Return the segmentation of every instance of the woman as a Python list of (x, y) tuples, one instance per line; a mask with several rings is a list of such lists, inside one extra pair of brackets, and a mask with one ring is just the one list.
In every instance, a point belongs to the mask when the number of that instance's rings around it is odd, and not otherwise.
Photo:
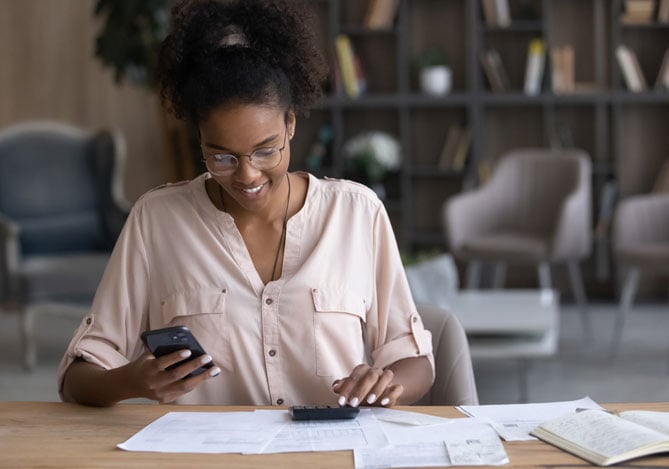
[[(380, 405), (411, 404), (429, 389), (434, 375), (430, 334), (423, 327), (410, 294), (389, 220), (381, 202), (368, 188), (347, 181), (318, 179), (306, 173), (289, 173), (290, 143), (297, 129), (296, 113), (306, 113), (318, 98), (326, 68), (299, 2), (202, 0), (183, 2), (173, 10), (173, 29), (162, 45), (157, 74), (163, 99), (177, 117), (192, 119), (199, 129), (202, 153), (208, 172), (191, 181), (167, 185), (144, 194), (134, 206), (110, 260), (89, 314), (75, 333), (58, 371), (62, 399), (100, 407), (138, 396), (164, 402), (234, 405), (294, 405), (303, 404)], [(176, 352), (157, 358), (142, 348), (141, 332), (172, 325), (187, 325), (209, 354), (171, 369), (166, 368), (187, 358), (187, 352)], [(207, 361), (214, 364), (207, 372), (191, 377), (186, 376)]]

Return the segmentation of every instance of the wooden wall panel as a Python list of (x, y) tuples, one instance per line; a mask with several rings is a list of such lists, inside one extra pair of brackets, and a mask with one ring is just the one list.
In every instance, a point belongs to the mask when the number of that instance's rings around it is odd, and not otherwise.
[(103, 68), (93, 55), (95, 34), (99, 26), (93, 16), (94, 0), (3, 0), (0, 6), (0, 128), (21, 121), (33, 119), (57, 119), (90, 129), (113, 127), (120, 129), (126, 138), (128, 151), (125, 173), (126, 196), (130, 200), (135, 200), (148, 189), (163, 182), (165, 178), (163, 142), (161, 138), (159, 105), (156, 96), (147, 90), (128, 84), (118, 86), (114, 83), (111, 71)]

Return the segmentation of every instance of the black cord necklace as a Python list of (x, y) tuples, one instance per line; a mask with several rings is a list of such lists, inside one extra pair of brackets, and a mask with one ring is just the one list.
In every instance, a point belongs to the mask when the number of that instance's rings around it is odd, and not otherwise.
[[(285, 243), (287, 228), (287, 221), (289, 208), (290, 204), (291, 190), (291, 182), (288, 173), (286, 173), (288, 188), (287, 200), (284, 215), (282, 226), (282, 230), (273, 265), (271, 280), (272, 281), (276, 280), (275, 276), (279, 257), (281, 252), (282, 247), (284, 247)], [(223, 194), (223, 188), (219, 183), (219, 196), (223, 210), (227, 212), (225, 205)]]

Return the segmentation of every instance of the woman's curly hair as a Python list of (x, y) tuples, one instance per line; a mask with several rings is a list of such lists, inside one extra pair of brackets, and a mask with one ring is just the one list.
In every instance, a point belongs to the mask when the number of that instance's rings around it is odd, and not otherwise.
[(212, 109), (230, 103), (257, 104), (272, 104), (306, 114), (321, 95), (323, 81), (327, 74), (327, 65), (315, 35), (310, 26), (312, 19), (306, 4), (295, 0), (183, 0), (172, 9), (172, 30), (160, 46), (156, 75), (163, 103), (179, 118), (189, 117), (197, 122), (206, 117)]

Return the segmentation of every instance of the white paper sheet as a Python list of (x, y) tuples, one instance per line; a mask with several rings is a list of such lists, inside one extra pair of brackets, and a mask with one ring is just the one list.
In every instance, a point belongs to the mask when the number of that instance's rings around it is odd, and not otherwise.
[(413, 426), (384, 422), (380, 423), (392, 445), (385, 448), (372, 448), (354, 451), (356, 469), (372, 469), (384, 467), (426, 467), (460, 465), (499, 465), (508, 463), (508, 458), (499, 437), (485, 421), (474, 418), (449, 419), (448, 423), (426, 426)]
[(371, 410), (379, 421), (389, 422), (417, 426), (441, 424), (447, 423), (451, 419), (415, 412), (403, 411), (387, 408), (376, 407)]
[[(362, 409), (357, 418), (350, 420), (316, 421), (289, 421), (261, 452), (266, 453), (301, 452), (314, 451), (334, 451), (386, 446), (388, 441), (378, 421), (370, 409)], [(277, 412), (275, 411), (259, 410), (255, 413)]]
[(129, 451), (140, 451), (178, 453), (257, 453), (290, 421), (287, 411), (275, 411), (277, 412), (259, 414), (255, 412), (170, 412), (151, 423), (127, 440), (117, 446), (121, 449)]
[(574, 413), (578, 409), (603, 409), (600, 405), (587, 396), (579, 400), (542, 403), (495, 405), (469, 406), (459, 406), (458, 409), (467, 415), (490, 420), (491, 425), (505, 441), (517, 441), (534, 440), (535, 438), (529, 434), (536, 426), (545, 421), (556, 418), (569, 413)]

